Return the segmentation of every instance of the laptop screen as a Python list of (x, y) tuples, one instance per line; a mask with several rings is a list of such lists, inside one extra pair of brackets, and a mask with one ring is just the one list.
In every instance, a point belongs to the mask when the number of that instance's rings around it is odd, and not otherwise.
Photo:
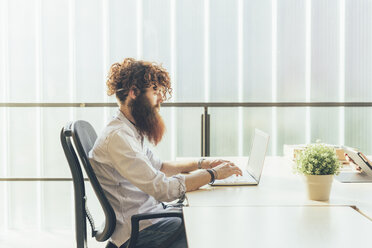
[(267, 148), (269, 139), (269, 135), (260, 130), (256, 129), (255, 130), (254, 137), (250, 153), (249, 160), (247, 165), (247, 169), (249, 173), (253, 176), (256, 181), (259, 182), (263, 167)]

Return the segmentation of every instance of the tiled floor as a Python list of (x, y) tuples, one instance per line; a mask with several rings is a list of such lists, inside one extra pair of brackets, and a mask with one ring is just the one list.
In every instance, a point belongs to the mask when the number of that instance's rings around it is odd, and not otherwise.
[[(76, 246), (74, 233), (71, 231), (66, 231), (50, 232), (46, 231), (26, 230), (8, 230), (0, 232), (0, 248), (19, 248), (23, 247), (32, 248), (51, 248), (49, 247), (58, 248), (75, 248)], [(107, 243), (100, 243), (89, 237), (90, 234), (88, 232), (88, 248), (104, 248)]]

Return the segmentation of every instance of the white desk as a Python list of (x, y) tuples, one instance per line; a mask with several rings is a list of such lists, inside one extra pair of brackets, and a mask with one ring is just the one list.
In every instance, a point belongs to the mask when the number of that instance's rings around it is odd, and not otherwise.
[[(293, 162), (286, 158), (280, 157), (267, 157), (259, 186), (234, 186), (218, 187), (206, 186), (199, 190), (187, 193), (189, 207), (184, 208), (184, 215), (186, 231), (188, 242), (190, 248), (207, 247), (320, 247), (372, 247), (371, 235), (372, 231), (372, 183), (341, 183), (334, 180), (329, 201), (325, 202), (308, 200), (306, 193), (306, 186), (300, 175), (293, 174)], [(359, 211), (355, 210), (349, 206), (353, 206)]]
[(371, 247), (372, 222), (365, 218), (352, 208), (348, 207), (315, 206), (299, 207), (249, 207), (196, 207), (184, 208), (185, 224), (189, 248), (208, 248), (231, 247), (236, 248), (245, 247), (266, 248), (270, 247), (301, 248), (315, 248)]
[(260, 183), (258, 186), (238, 186), (218, 187), (206, 186), (199, 190), (187, 193), (188, 202), (190, 207), (199, 206), (293, 206), (316, 205), (332, 205), (355, 206), (367, 215), (372, 218), (372, 183), (341, 183), (336, 180), (333, 183), (331, 193), (330, 200), (326, 202), (308, 200), (306, 193), (306, 186), (302, 179), (301, 175), (294, 174), (292, 168), (293, 162), (286, 158), (280, 157), (267, 157), (265, 163)]

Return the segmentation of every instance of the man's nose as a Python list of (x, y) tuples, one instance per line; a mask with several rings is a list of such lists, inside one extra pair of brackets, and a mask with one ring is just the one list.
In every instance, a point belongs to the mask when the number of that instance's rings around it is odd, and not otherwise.
[(163, 103), (163, 98), (161, 93), (158, 93), (158, 101), (159, 103)]

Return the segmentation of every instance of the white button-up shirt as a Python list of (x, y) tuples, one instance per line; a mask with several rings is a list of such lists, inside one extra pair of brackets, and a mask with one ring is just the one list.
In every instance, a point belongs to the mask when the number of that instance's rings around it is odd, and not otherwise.
[[(161, 171), (162, 163), (143, 142), (143, 138), (138, 132), (133, 124), (119, 111), (105, 128), (102, 133), (97, 139), (93, 148), (89, 153), (89, 160), (105, 193), (115, 212), (116, 216), (116, 228), (110, 240), (118, 247), (130, 238), (131, 228), (131, 216), (135, 214), (159, 211), (164, 211), (161, 202), (169, 202), (184, 196), (186, 190), (185, 183), (185, 178), (182, 174), (168, 177)], [(158, 219), (140, 221), (140, 230), (141, 230), (157, 222)]]

